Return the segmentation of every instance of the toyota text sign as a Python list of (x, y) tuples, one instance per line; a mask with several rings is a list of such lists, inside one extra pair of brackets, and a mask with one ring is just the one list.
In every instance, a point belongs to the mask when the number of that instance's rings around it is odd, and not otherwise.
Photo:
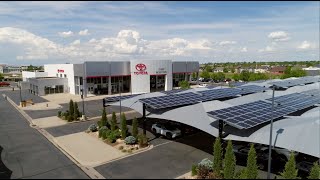
[(136, 75), (148, 75), (147, 70), (146, 72), (147, 68), (146, 65), (141, 63), (139, 65), (138, 63), (135, 67), (135, 68), (137, 71), (133, 73)]

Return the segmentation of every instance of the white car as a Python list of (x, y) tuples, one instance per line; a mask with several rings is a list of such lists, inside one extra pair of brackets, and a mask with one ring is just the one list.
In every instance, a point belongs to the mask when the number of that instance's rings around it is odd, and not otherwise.
[(208, 87), (208, 84), (200, 84), (199, 87)]
[(156, 123), (157, 124), (153, 124), (151, 128), (152, 132), (156, 134), (164, 135), (165, 136), (169, 139), (173, 139), (179, 136), (181, 136), (181, 130), (180, 130), (173, 126), (167, 125)]

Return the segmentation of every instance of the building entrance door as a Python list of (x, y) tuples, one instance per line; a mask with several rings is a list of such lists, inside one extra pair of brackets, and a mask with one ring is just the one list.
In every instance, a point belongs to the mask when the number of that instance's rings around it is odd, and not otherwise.
[(150, 78), (150, 91), (153, 92), (160, 91), (164, 91), (165, 89), (165, 76), (167, 75), (151, 75)]

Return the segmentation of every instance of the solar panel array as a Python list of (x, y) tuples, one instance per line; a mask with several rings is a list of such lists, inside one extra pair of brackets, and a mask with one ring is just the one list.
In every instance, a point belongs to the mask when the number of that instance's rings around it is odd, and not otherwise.
[(219, 119), (224, 121), (230, 125), (239, 129), (248, 129), (264, 123), (271, 120), (271, 116), (274, 119), (278, 118), (291, 113), (295, 111), (294, 109), (289, 107), (279, 106), (272, 111), (272, 104), (268, 102), (262, 101), (260, 101), (262, 100), (254, 102), (223, 109), (208, 112), (208, 115), (214, 118)]
[(142, 94), (135, 94), (131, 95), (117, 96), (109, 97), (105, 98), (105, 103), (109, 103), (116, 102), (122, 100), (123, 100), (134, 97)]
[(200, 91), (198, 92), (204, 96), (206, 96), (210, 97), (209, 100), (219, 99), (229, 97), (234, 97), (241, 94), (241, 90), (240, 89), (232, 88), (224, 88), (220, 89), (216, 89)]
[(319, 81), (319, 78), (315, 77), (301, 77), (303, 78), (295, 79), (291, 79), (280, 81), (269, 83), (272, 84), (273, 84), (279, 87), (284, 87), (284, 88), (288, 87), (292, 87), (294, 86), (307, 84), (317, 82)]
[(320, 89), (313, 89), (311, 90), (300, 92), (301, 93), (314, 96), (320, 96)]
[(236, 87), (241, 86), (247, 84), (244, 82), (230, 82), (230, 84), (229, 82), (230, 86)]
[(161, 91), (161, 93), (163, 93), (167, 95), (172, 94), (173, 94), (185, 91), (185, 89), (176, 89), (172, 90), (166, 91)]
[(163, 96), (147, 98), (140, 99), (140, 102), (144, 103), (154, 109), (162, 109), (166, 108), (179, 106), (193, 104), (197, 103), (201, 101), (207, 97), (205, 97), (201, 96), (201, 95), (190, 92), (186, 93), (180, 94), (174, 94)]
[(243, 90), (241, 91), (243, 91), (242, 94), (245, 94), (252, 93), (260, 92), (265, 91), (270, 89), (268, 88), (256, 85), (247, 85), (245, 86), (240, 86), (236, 88)]

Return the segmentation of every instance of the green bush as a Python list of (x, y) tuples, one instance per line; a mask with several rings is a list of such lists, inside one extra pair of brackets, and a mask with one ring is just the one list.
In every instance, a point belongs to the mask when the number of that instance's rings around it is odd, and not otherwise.
[(120, 145), (119, 150), (122, 150), (124, 147), (125, 146), (121, 146)]
[(60, 118), (62, 116), (62, 112), (60, 111), (58, 111), (58, 117)]
[(249, 151), (248, 156), (246, 170), (246, 175), (248, 179), (257, 179), (258, 175), (258, 169), (257, 162), (256, 158), (257, 158), (255, 149), (253, 144), (252, 144)]
[(138, 142), (140, 147), (146, 147), (148, 145), (148, 141), (147, 137), (143, 134), (139, 134), (141, 135), (138, 135)]
[(132, 124), (132, 136), (136, 138), (136, 140), (139, 132), (138, 131), (138, 121), (136, 117), (134, 117)]
[(74, 118), (72, 118), (76, 121), (78, 121), (80, 116), (80, 115), (77, 102), (74, 102)]
[(102, 140), (104, 140), (108, 138), (107, 135), (107, 130), (103, 130), (101, 133)]
[(122, 150), (123, 154), (124, 153), (128, 151), (125, 149)]
[(116, 119), (116, 115), (114, 111), (112, 114), (111, 125), (111, 129), (110, 127), (111, 131), (115, 131), (116, 129), (117, 120)]
[(198, 166), (202, 166), (210, 170), (212, 170), (213, 166), (213, 162), (207, 158), (203, 159), (200, 163), (199, 161)]
[(298, 171), (296, 168), (296, 166), (295, 157), (293, 152), (291, 152), (289, 160), (285, 165), (285, 169), (284, 170), (281, 174), (281, 176), (285, 179), (297, 179)]
[(198, 169), (197, 174), (199, 179), (206, 179), (208, 176), (210, 172), (210, 169), (206, 168), (208, 167), (202, 166), (198, 166)]
[(102, 133), (107, 130), (109, 129), (105, 126), (103, 126), (99, 128), (99, 138), (102, 137)]
[(130, 149), (126, 152), (131, 153), (132, 153), (132, 150)]
[(69, 114), (68, 121), (70, 122), (74, 120), (74, 105), (73, 100), (70, 100), (69, 105)]
[(214, 150), (213, 154), (214, 156), (213, 167), (213, 171), (218, 175), (220, 175), (220, 171), (222, 170), (222, 149), (220, 139), (221, 138), (217, 137), (214, 144)]
[(124, 113), (122, 113), (121, 118), (121, 139), (125, 139), (127, 135), (127, 125), (126, 122), (127, 124), (126, 118)]
[(193, 176), (197, 175), (197, 170), (198, 166), (196, 165), (192, 165), (191, 175)]
[(96, 124), (91, 124), (88, 129), (92, 132), (96, 132), (97, 131), (97, 127)]
[(131, 145), (136, 143), (136, 138), (132, 136), (127, 136), (129, 137), (126, 137), (124, 141), (126, 144), (130, 144)]
[(308, 179), (320, 179), (320, 167), (318, 162), (315, 162), (310, 172)]
[(108, 134), (107, 138), (108, 142), (113, 143), (116, 141), (117, 137), (117, 133), (115, 131), (112, 131)]
[(98, 127), (103, 127), (103, 126), (101, 121), (97, 121)]
[(224, 165), (223, 174), (225, 179), (232, 179), (234, 177), (236, 162), (236, 158), (233, 151), (232, 143), (229, 139), (225, 155), (224, 161)]

